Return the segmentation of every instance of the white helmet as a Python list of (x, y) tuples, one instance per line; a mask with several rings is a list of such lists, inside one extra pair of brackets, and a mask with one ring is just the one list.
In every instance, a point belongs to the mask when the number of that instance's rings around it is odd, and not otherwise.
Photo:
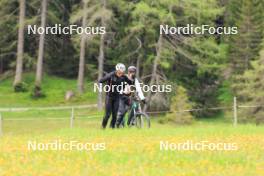
[(120, 71), (125, 72), (126, 70), (126, 66), (124, 64), (120, 63), (118, 63), (115, 68), (116, 68), (116, 71)]

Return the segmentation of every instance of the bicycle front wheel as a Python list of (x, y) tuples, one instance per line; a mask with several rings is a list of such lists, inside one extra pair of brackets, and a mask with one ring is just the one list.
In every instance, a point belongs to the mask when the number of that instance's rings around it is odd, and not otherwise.
[(140, 113), (136, 114), (136, 126), (139, 128), (150, 128), (151, 124), (150, 122), (150, 118), (147, 114), (143, 113)]

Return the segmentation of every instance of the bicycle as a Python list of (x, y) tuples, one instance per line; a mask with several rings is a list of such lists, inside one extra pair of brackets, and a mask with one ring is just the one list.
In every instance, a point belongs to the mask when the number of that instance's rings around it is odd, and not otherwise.
[(150, 118), (146, 113), (142, 112), (142, 110), (140, 102), (138, 99), (133, 99), (132, 102), (131, 109), (129, 115), (130, 116), (128, 122), (129, 122), (128, 125), (130, 127), (135, 126), (139, 128), (150, 128), (151, 124), (150, 122)]

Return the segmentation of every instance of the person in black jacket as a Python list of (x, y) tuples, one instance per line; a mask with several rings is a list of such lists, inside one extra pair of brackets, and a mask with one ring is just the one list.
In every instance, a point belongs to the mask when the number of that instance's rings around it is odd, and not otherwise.
[(112, 113), (112, 119), (110, 125), (111, 128), (115, 128), (116, 121), (118, 108), (119, 104), (120, 90), (117, 88), (119, 88), (126, 85), (124, 84), (132, 84), (132, 81), (127, 78), (128, 77), (124, 75), (126, 68), (124, 64), (120, 63), (116, 65), (116, 71), (111, 72), (107, 74), (102, 78), (99, 81), (99, 83), (105, 83), (105, 81), (109, 87), (110, 85), (110, 90), (106, 93), (105, 106), (105, 114), (103, 118), (102, 124), (102, 128), (106, 128), (108, 121)]

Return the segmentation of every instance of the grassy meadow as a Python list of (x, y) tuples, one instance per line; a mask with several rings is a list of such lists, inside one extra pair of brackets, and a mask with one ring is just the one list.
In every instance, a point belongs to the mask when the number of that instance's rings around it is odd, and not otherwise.
[[(196, 175), (229, 176), (262, 176), (264, 173), (264, 161), (263, 157), (264, 145), (264, 129), (251, 125), (242, 125), (235, 128), (228, 124), (213, 123), (205, 122), (198, 122), (191, 126), (185, 127), (176, 127), (173, 125), (162, 125), (153, 120), (152, 129), (139, 129), (133, 128), (117, 129), (113, 130), (109, 129), (103, 130), (100, 129), (100, 119), (91, 119), (81, 120), (77, 120), (73, 129), (67, 128), (68, 122), (64, 121), (47, 121), (9, 122), (4, 129), (7, 132), (0, 138), (0, 175), (91, 175), (182, 175), (191, 176)], [(41, 142), (50, 142), (56, 140), (60, 140), (64, 142), (68, 142), (72, 140), (78, 141), (83, 143), (88, 142), (99, 143), (104, 142), (106, 146), (106, 150), (102, 151), (54, 151), (50, 150), (46, 151), (36, 151), (28, 150), (27, 143), (34, 140)], [(222, 142), (229, 142), (236, 143), (238, 149), (234, 151), (160, 151), (160, 141), (168, 141), (174, 143), (186, 142), (188, 140), (196, 142), (207, 140), (213, 143)]]
[[(25, 176), (46, 176), (63, 175), (67, 176), (78, 175), (111, 175), (115, 176), (138, 175), (151, 175), (158, 176), (162, 175), (193, 176), (264, 176), (264, 127), (249, 124), (245, 125), (239, 125), (235, 128), (230, 123), (219, 118), (215, 120), (200, 120), (189, 126), (176, 126), (172, 124), (162, 124), (158, 123), (160, 117), (152, 117), (152, 125), (150, 129), (138, 129), (134, 128), (114, 129), (109, 129), (103, 130), (100, 128), (102, 112), (98, 112), (94, 107), (81, 110), (76, 110), (75, 114), (74, 127), (70, 129), (70, 110), (42, 111), (35, 110), (22, 112), (2, 112), (3, 120), (3, 134), (0, 138), (0, 176)], [(67, 102), (63, 101), (65, 90), (74, 89), (75, 82), (71, 80), (65, 80), (54, 77), (46, 77), (43, 84), (46, 91), (46, 97), (38, 100), (32, 100), (29, 92), (14, 94), (10, 88), (12, 81), (8, 80), (1, 82), (0, 91), (0, 107), (51, 106), (56, 105), (87, 104), (92, 104), (96, 102), (96, 95), (91, 93), (86, 93), (84, 97), (76, 97), (72, 102)], [(55, 151), (51, 150), (45, 151), (36, 151), (28, 150), (28, 141), (36, 141), (44, 143), (55, 141), (60, 139), (62, 142), (77, 141), (84, 143), (105, 143), (106, 150), (100, 151), (83, 151), (73, 150), (69, 151), (63, 150)], [(230, 151), (209, 151), (211, 150), (197, 151), (193, 150), (185, 151), (170, 150), (166, 151), (160, 150), (160, 141), (167, 141), (171, 143), (180, 143), (188, 141), (196, 142), (207, 141), (214, 143), (224, 142), (225, 143), (236, 143), (238, 150)], [(32, 75), (28, 74), (26, 79), (30, 86)], [(49, 86), (53, 84), (56, 88)]]
[(69, 90), (76, 90), (76, 80), (66, 79), (61, 78), (54, 76), (45, 75), (43, 79), (43, 89), (45, 97), (37, 99), (32, 98), (32, 93), (33, 91), (35, 78), (33, 73), (28, 73), (24, 75), (24, 81), (26, 85), (27, 91), (20, 93), (15, 93), (12, 88), (13, 79), (8, 79), (0, 80), (0, 108), (9, 107), (16, 107), (49, 106), (68, 105), (79, 104), (77, 105), (84, 104), (92, 104), (97, 102), (96, 94), (93, 93), (93, 82), (86, 84), (86, 93), (81, 96), (77, 95), (69, 102), (64, 100), (65, 93)]

